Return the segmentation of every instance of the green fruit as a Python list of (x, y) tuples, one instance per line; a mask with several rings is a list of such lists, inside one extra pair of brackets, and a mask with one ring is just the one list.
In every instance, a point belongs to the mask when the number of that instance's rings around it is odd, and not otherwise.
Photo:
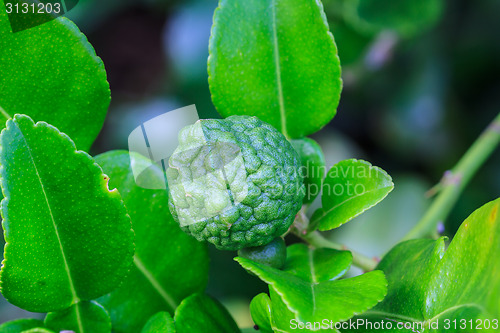
[(211, 119), (200, 121), (183, 129), (179, 134), (179, 145), (169, 160), (167, 175), (170, 194), (169, 205), (171, 213), (183, 230), (200, 241), (207, 241), (215, 245), (218, 249), (231, 250), (264, 245), (286, 232), (294, 220), (296, 214), (301, 207), (304, 194), (303, 182), (300, 172), (300, 159), (293, 147), (282, 134), (270, 125), (255, 117), (243, 116), (232, 116), (222, 120)]
[(245, 248), (238, 250), (238, 256), (249, 259), (256, 262), (278, 269), (280, 269), (284, 266), (286, 259), (287, 255), (286, 246), (284, 241), (282, 237), (277, 237), (270, 243), (262, 246)]
[(325, 160), (324, 155), (320, 146), (317, 142), (309, 138), (301, 138), (303, 139), (292, 140), (292, 145), (299, 154), (301, 161), (304, 179), (305, 191), (304, 204), (312, 203), (319, 194), (321, 192), (322, 182), (325, 176)]

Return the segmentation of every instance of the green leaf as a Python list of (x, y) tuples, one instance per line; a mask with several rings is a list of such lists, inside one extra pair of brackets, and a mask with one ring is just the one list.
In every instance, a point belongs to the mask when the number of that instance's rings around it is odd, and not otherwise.
[(287, 254), (287, 260), (283, 270), (288, 273), (310, 282), (314, 281), (321, 282), (335, 280), (345, 275), (351, 266), (352, 260), (352, 254), (348, 251), (342, 251), (324, 248), (320, 248), (313, 250), (302, 244), (297, 244), (288, 247)]
[(206, 332), (229, 333), (239, 333), (240, 331), (233, 319), (225, 308), (216, 300), (204, 294), (194, 294), (183, 300), (175, 312), (175, 326), (178, 333)]
[(322, 208), (315, 212), (311, 219), (311, 229), (317, 228), (322, 231), (330, 230), (338, 227), (354, 218), (383, 200), (394, 187), (391, 177), (383, 170), (363, 160), (349, 159), (340, 162), (333, 166), (327, 174), (322, 187)]
[(55, 332), (45, 328), (37, 327), (39, 328), (35, 328), (23, 331), (20, 333), (55, 333)]
[[(287, 306), (283, 301), (282, 297), (272, 288), (269, 288), (271, 303), (272, 301), (272, 318), (275, 332), (280, 332), (287, 333), (291, 331), (294, 332), (312, 332), (310, 331), (319, 332), (338, 332), (338, 330), (334, 329), (334, 322), (328, 318), (323, 318), (320, 322), (310, 323), (297, 320), (295, 314), (289, 310)], [(325, 319), (329, 322), (325, 323), (324, 319)]]
[(43, 327), (44, 325), (43, 321), (35, 319), (18, 319), (9, 322), (3, 323), (0, 327), (0, 333), (19, 333), (23, 331), (38, 327)]
[(397, 311), (400, 315), (408, 317), (417, 318), (423, 320), (421, 306), (425, 301), (426, 295), (426, 286), (421, 281), (427, 281), (434, 272), (435, 267), (444, 255), (444, 237), (437, 241), (426, 239), (413, 240), (399, 244), (384, 257), (376, 268), (385, 272), (388, 282), (388, 293), (385, 301), (376, 306), (375, 310), (390, 313)]
[[(110, 188), (117, 188), (120, 192), (130, 215), (135, 233), (136, 250), (134, 258), (134, 264), (128, 277), (118, 289), (98, 300), (110, 312), (114, 331), (135, 333), (140, 331), (150, 317), (160, 311), (167, 311), (173, 314), (176, 307), (184, 298), (195, 292), (203, 291), (207, 283), (209, 259), (206, 246), (184, 233), (173, 219), (168, 208), (168, 192), (164, 190), (152, 190), (139, 187), (134, 180), (129, 153), (125, 151), (113, 151), (97, 156), (96, 160), (110, 178)], [(133, 154), (133, 163), (150, 167), (148, 174), (151, 181), (164, 182), (162, 170), (151, 165), (149, 160), (137, 154)]]
[(254, 273), (277, 292), (290, 310), (295, 313), (296, 319), (305, 322), (321, 321), (325, 318), (337, 322), (345, 320), (372, 307), (384, 298), (387, 290), (387, 285), (384, 275), (381, 271), (375, 271), (349, 279), (336, 280), (349, 269), (351, 260), (345, 260), (351, 255), (344, 252), (331, 249), (311, 249), (303, 244), (295, 244), (288, 248), (289, 258), (282, 271), (239, 257), (235, 258), (242, 267)]
[(259, 328), (259, 331), (263, 333), (272, 333), (274, 327), (272, 320), (272, 308), (271, 301), (268, 295), (262, 292), (253, 298), (250, 304), (250, 310), (252, 318), (255, 323)]
[(314, 0), (221, 0), (218, 8), (215, 13), (209, 47), (210, 54), (208, 63), (209, 81), (213, 102), (220, 114), (225, 117), (236, 114), (254, 115), (274, 126), (288, 137), (298, 138), (317, 132), (334, 117), (339, 101), (342, 87), (340, 63), (333, 37), (329, 30), (321, 2)]
[(427, 317), (433, 317), (454, 306), (465, 304), (478, 304), (496, 317), (500, 317), (500, 263), (499, 259), (500, 249), (500, 198), (483, 206), (471, 214), (463, 223), (454, 237), (443, 258), (439, 263), (429, 281), (429, 288), (427, 289), (424, 312)]
[(3, 225), (6, 242), (3, 265), (0, 273), (2, 293), (9, 302), (24, 309), (35, 312), (46, 312), (64, 309), (82, 300), (90, 300), (110, 292), (117, 287), (129, 271), (134, 249), (130, 219), (118, 191), (107, 189), (108, 179), (89, 155), (76, 149), (70, 138), (45, 122), (34, 123), (28, 116), (16, 115), (1, 133), (0, 173), (2, 190), (5, 197), (2, 202)]
[[(477, 320), (490, 320), (499, 318), (500, 288), (500, 263), (497, 258), (500, 251), (500, 216), (498, 212), (500, 205), (500, 198), (483, 206), (470, 215), (463, 223), (445, 253), (444, 250), (444, 240), (411, 240), (398, 245), (386, 255), (377, 268), (384, 271), (389, 282), (389, 290), (386, 299), (376, 307), (363, 315), (373, 321), (381, 321), (390, 318), (396, 321), (414, 323), (422, 325), (426, 332), (449, 332), (451, 328), (445, 328), (446, 320), (456, 320), (459, 326), (463, 320), (467, 323), (464, 332), (497, 332), (493, 326), (489, 328), (480, 325), (476, 330)], [(364, 329), (356, 332), (375, 332), (375, 330)]]
[(291, 329), (294, 332), (309, 332), (313, 330), (316, 332), (339, 332), (332, 328), (330, 321), (326, 323), (322, 321), (315, 329), (310, 329), (306, 325), (308, 324), (299, 321), (295, 318), (295, 314), (289, 310), (287, 306), (283, 301), (279, 294), (270, 286), (269, 290), (271, 297), (263, 293), (258, 295), (252, 300), (250, 308), (252, 317), (259, 328), (259, 332), (268, 333), (276, 332), (283, 333), (288, 333)]
[(173, 317), (167, 312), (159, 312), (151, 317), (146, 324), (140, 333), (155, 333), (159, 332), (164, 333), (176, 333)]
[(433, 26), (442, 15), (444, 4), (444, 0), (383, 0), (353, 0), (344, 2), (346, 6), (345, 11), (345, 17), (353, 26), (363, 31), (370, 33), (376, 33), (385, 30), (391, 30), (403, 37), (411, 37), (427, 30)]
[(304, 138), (302, 139), (292, 140), (291, 142), (293, 146), (298, 153), (301, 159), (306, 194), (304, 198), (304, 204), (311, 204), (321, 191), (321, 187), (325, 173), (325, 159), (321, 148), (317, 142), (309, 138)]
[[(0, 0), (0, 62), (0, 112), (0, 118), (9, 118), (17, 113), (26, 113), (36, 121), (46, 121), (71, 137), (78, 148), (87, 151), (97, 136), (102, 127), (110, 101), (110, 92), (103, 63), (85, 37), (73, 23), (65, 18), (60, 18), (36, 27), (16, 33), (12, 33), (8, 17), (4, 9), (4, 1)], [(5, 120), (0, 122), (0, 129), (5, 127)]]
[(108, 312), (99, 303), (84, 301), (73, 305), (70, 307), (61, 311), (48, 313), (44, 322), (46, 327), (57, 332), (64, 331), (73, 331), (77, 333), (111, 333), (111, 321)]

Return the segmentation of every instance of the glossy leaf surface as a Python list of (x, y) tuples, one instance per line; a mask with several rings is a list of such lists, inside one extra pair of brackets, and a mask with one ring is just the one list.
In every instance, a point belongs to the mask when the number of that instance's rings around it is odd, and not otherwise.
[(424, 312), (427, 317), (433, 317), (454, 306), (465, 304), (476, 304), (482, 307), (497, 318), (500, 316), (500, 262), (499, 258), (500, 250), (500, 198), (483, 206), (474, 212), (464, 221), (454, 237), (443, 258), (438, 264), (434, 273), (429, 280), (429, 287), (426, 294), (426, 306)]
[(252, 318), (255, 323), (259, 328), (262, 333), (272, 333), (276, 329), (274, 323), (272, 319), (272, 306), (271, 301), (268, 295), (262, 292), (253, 298), (250, 304), (250, 310)]
[(111, 321), (108, 312), (100, 305), (95, 302), (82, 301), (66, 309), (56, 312), (52, 312), (47, 315), (44, 321), (46, 327), (57, 332), (64, 331), (72, 331), (78, 333), (111, 333)]
[(18, 319), (11, 321), (7, 322), (0, 325), (0, 333), (17, 333), (34, 328), (41, 327), (45, 326), (44, 325), (43, 321), (35, 319)]
[[(500, 263), (497, 258), (500, 251), (500, 216), (498, 212), (500, 205), (500, 198), (483, 206), (470, 215), (462, 224), (445, 253), (443, 239), (437, 241), (427, 240), (411, 240), (398, 245), (380, 262), (378, 269), (384, 270), (389, 282), (389, 291), (385, 300), (376, 307), (364, 314), (372, 321), (380, 321), (388, 318), (400, 322), (417, 323), (424, 326), (425, 332), (444, 332), (452, 330), (472, 332), (497, 332), (500, 323), (494, 321), (499, 317)], [(488, 320), (491, 325), (477, 324)], [(364, 329), (360, 332), (375, 332), (375, 330)], [(455, 327), (453, 323), (454, 319), (459, 324)], [(446, 327), (447, 322), (450, 326)]]
[(340, 63), (333, 37), (329, 30), (321, 3), (313, 0), (221, 0), (215, 15), (209, 47), (210, 53), (208, 67), (210, 88), (214, 104), (221, 115), (225, 117), (236, 114), (253, 115), (272, 125), (288, 137), (299, 138), (318, 131), (334, 117), (339, 100), (342, 87)]
[(36, 327), (38, 328), (34, 328), (27, 330), (20, 332), (22, 333), (57, 333), (53, 331), (42, 327)]
[[(120, 192), (132, 221), (135, 236), (136, 250), (134, 258), (134, 264), (128, 277), (117, 290), (99, 299), (99, 301), (110, 313), (115, 331), (136, 333), (140, 331), (151, 316), (161, 311), (166, 311), (172, 314), (183, 299), (193, 293), (201, 291), (206, 287), (209, 261), (206, 246), (184, 233), (173, 219), (168, 208), (168, 192), (164, 190), (153, 190), (141, 188), (135, 183), (128, 151), (113, 151), (97, 156), (96, 160), (110, 178), (109, 188), (117, 188)], [(161, 169), (152, 167), (148, 175), (151, 181), (164, 181)], [(150, 165), (149, 160), (139, 155), (134, 155), (132, 163)]]
[(17, 113), (27, 114), (36, 121), (45, 121), (53, 125), (73, 139), (78, 149), (87, 151), (97, 136), (103, 124), (110, 101), (110, 92), (103, 63), (87, 40), (74, 23), (65, 18), (60, 18), (36, 27), (13, 34), (5, 9), (4, 1), (0, 0), (0, 62), (0, 110), (4, 110), (0, 116), (0, 129), (4, 128), (6, 119)]
[(350, 159), (341, 161), (335, 165), (329, 170), (323, 183), (322, 194), (322, 207), (313, 214), (311, 224), (313, 228), (317, 228), (322, 231), (333, 229), (338, 227), (352, 219), (383, 200), (394, 187), (391, 177), (383, 170), (363, 160)]
[[(269, 289), (270, 296), (264, 293), (260, 294), (253, 299), (251, 303), (251, 310), (252, 318), (258, 326), (260, 332), (267, 333), (287, 333), (291, 331), (294, 332), (309, 332), (313, 331), (318, 332), (338, 332), (329, 320), (328, 322), (323, 321), (319, 323), (313, 324), (304, 323), (297, 320), (295, 314), (289, 310), (287, 306), (283, 301), (279, 294), (272, 288)], [(267, 324), (269, 326), (262, 326)]]
[(239, 333), (240, 331), (230, 314), (218, 301), (204, 294), (194, 294), (183, 300), (175, 312), (175, 325), (177, 333), (206, 332), (231, 333)]
[(1, 186), (5, 197), (2, 202), (3, 225), (6, 243), (1, 276), (2, 293), (9, 302), (27, 310), (35, 312), (46, 312), (64, 309), (82, 300), (90, 300), (114, 290), (129, 271), (134, 249), (131, 222), (118, 191), (107, 189), (108, 178), (89, 155), (76, 149), (70, 138), (45, 122), (34, 123), (28, 116), (16, 115), (2, 132), (0, 138), (1, 149), (0, 164)]
[(388, 293), (386, 298), (391, 301), (383, 302), (376, 307), (378, 310), (390, 313), (395, 311), (404, 316), (423, 319), (422, 314), (421, 306), (424, 302), (426, 297), (426, 286), (420, 282), (428, 280), (434, 272), (435, 267), (444, 254), (444, 250), (445, 246), (443, 237), (437, 241), (426, 239), (413, 240), (399, 244), (384, 257), (376, 268), (385, 271), (388, 281)]
[(155, 333), (159, 332), (166, 333), (176, 333), (175, 326), (172, 316), (167, 312), (159, 312), (150, 318), (140, 333)]
[(325, 318), (337, 322), (345, 320), (372, 307), (384, 298), (387, 291), (387, 283), (383, 273), (379, 271), (375, 271), (349, 279), (336, 280), (348, 271), (352, 259), (350, 253), (331, 249), (310, 249), (303, 244), (295, 244), (288, 248), (289, 258), (282, 271), (239, 257), (235, 259), (246, 269), (254, 273), (278, 293), (291, 312), (295, 313), (296, 319), (305, 322), (320, 321)]

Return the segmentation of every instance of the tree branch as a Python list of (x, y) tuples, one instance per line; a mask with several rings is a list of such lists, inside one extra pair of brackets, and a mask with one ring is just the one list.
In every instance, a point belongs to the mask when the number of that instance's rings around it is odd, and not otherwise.
[(478, 170), (485, 162), (493, 152), (500, 142), (500, 112), (493, 121), (473, 144), (453, 169), (445, 173), (439, 185), (439, 193), (427, 211), (422, 218), (415, 226), (402, 240), (406, 240), (425, 237), (434, 233), (439, 223), (444, 221), (448, 216), (463, 190)]

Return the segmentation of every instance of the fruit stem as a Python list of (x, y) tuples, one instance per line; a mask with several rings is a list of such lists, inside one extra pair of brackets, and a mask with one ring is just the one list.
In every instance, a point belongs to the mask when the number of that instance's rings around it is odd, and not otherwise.
[(474, 143), (456, 165), (453, 169), (446, 171), (439, 185), (439, 193), (434, 200), (429, 208), (421, 219), (407, 235), (402, 240), (426, 237), (435, 233), (440, 222), (444, 222), (463, 190), (478, 170), (486, 161), (493, 152), (500, 142), (500, 112)]
[(309, 233), (305, 235), (303, 234), (298, 236), (311, 245), (318, 248), (322, 247), (325, 248), (329, 248), (339, 250), (346, 250), (351, 252), (353, 256), (353, 264), (361, 269), (366, 272), (374, 270), (378, 263), (378, 260), (366, 256), (357, 252), (348, 249), (344, 246), (331, 241), (326, 238), (318, 231), (314, 231)]

